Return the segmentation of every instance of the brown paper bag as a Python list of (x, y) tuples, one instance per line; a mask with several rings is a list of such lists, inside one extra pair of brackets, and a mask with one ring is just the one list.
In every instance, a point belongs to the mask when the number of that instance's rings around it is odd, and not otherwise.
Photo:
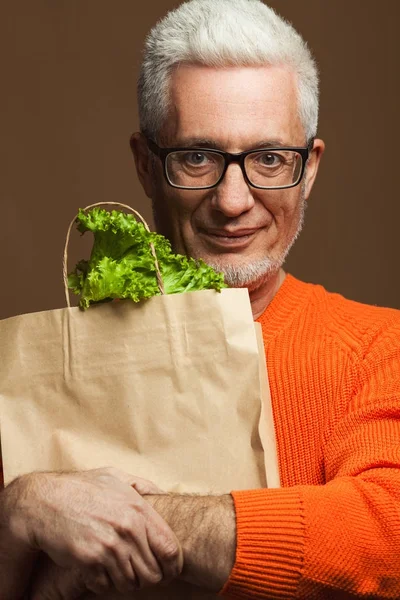
[(54, 310), (9, 318), (0, 323), (0, 423), (4, 478), (6, 484), (19, 475), (37, 470), (87, 469), (112, 465), (154, 481), (164, 490), (182, 492), (225, 492), (235, 488), (261, 487), (266, 485), (264, 454), (259, 433), (261, 402), (260, 376), (266, 376), (265, 363), (260, 373), (257, 339), (247, 291), (228, 289), (221, 292), (207, 291), (156, 297), (136, 305), (129, 301), (100, 305), (83, 312), (76, 308)]
[[(95, 306), (84, 312), (74, 307), (12, 317), (0, 322), (0, 432), (5, 485), (21, 474), (42, 470), (89, 469), (104, 466), (114, 466), (153, 481), (163, 490), (173, 492), (228, 493), (232, 490), (278, 486), (279, 482), (270, 399), (260, 325), (254, 324), (247, 289), (224, 289), (220, 294), (212, 290), (161, 296), (136, 304), (128, 300)], [(134, 597), (153, 599), (216, 597), (178, 581), (167, 588), (142, 591)]]

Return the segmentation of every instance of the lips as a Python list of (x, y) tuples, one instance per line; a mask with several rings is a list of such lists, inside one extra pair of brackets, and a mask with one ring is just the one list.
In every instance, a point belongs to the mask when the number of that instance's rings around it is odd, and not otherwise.
[(200, 231), (208, 235), (225, 238), (238, 238), (247, 237), (256, 233), (259, 229), (245, 229), (235, 230), (213, 229), (204, 229)]
[(200, 234), (209, 246), (219, 249), (220, 251), (225, 249), (236, 250), (247, 247), (253, 240), (259, 229), (239, 229), (235, 230), (219, 229), (199, 229)]

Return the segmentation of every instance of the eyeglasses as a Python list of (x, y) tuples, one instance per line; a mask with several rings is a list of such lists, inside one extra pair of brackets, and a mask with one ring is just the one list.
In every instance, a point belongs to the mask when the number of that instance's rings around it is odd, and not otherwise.
[(162, 160), (165, 178), (170, 185), (176, 188), (198, 190), (216, 187), (222, 180), (230, 163), (236, 163), (240, 165), (244, 178), (248, 184), (255, 188), (262, 189), (282, 189), (294, 187), (299, 184), (303, 176), (306, 163), (313, 146), (313, 138), (306, 147), (281, 147), (256, 149), (235, 154), (213, 149), (201, 148), (184, 148), (180, 147), (168, 148), (159, 147), (153, 140), (147, 139), (148, 148)]

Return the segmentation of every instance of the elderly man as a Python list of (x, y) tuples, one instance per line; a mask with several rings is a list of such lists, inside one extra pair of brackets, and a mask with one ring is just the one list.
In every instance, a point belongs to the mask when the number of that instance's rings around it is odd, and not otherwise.
[(357, 304), (285, 274), (281, 267), (301, 228), (305, 206), (317, 174), (325, 143), (316, 137), (318, 110), (318, 80), (314, 60), (298, 33), (259, 0), (191, 0), (166, 16), (149, 34), (139, 84), (140, 132), (132, 136), (131, 143), (140, 182), (152, 202), (158, 231), (169, 237), (176, 251), (201, 258), (223, 272), (230, 286), (248, 287), (254, 316), (262, 324), (273, 405), (282, 487), (235, 492), (222, 496), (163, 495), (150, 483), (117, 472), (95, 471), (85, 473), (30, 475), (15, 481), (2, 495), (1, 560), (9, 565), (9, 572), (29, 577), (39, 549), (44, 565), (33, 580), (32, 598), (80, 598), (85, 590), (114, 592), (167, 583), (177, 576), (211, 593), (237, 598), (400, 598), (400, 422), (400, 314), (396, 311)]

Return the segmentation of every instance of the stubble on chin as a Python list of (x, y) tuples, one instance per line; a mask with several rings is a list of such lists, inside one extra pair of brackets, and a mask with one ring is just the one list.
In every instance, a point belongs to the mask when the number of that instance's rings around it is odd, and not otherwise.
[(279, 261), (266, 257), (244, 264), (227, 263), (219, 259), (211, 259), (206, 262), (217, 271), (223, 273), (225, 282), (229, 287), (236, 288), (240, 288), (247, 287), (249, 291), (253, 291), (263, 284), (271, 277), (279, 271), (280, 265)]

